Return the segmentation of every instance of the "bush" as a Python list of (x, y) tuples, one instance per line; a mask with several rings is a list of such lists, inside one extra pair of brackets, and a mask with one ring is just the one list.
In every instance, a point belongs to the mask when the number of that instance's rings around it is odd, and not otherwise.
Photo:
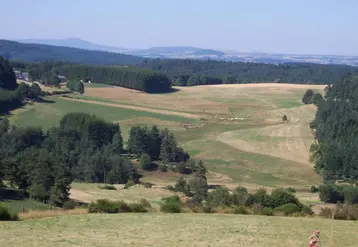
[(274, 210), (272, 208), (266, 207), (262, 209), (261, 212), (262, 215), (271, 216), (274, 214)]
[(237, 187), (233, 192), (232, 199), (234, 204), (239, 205), (245, 205), (248, 199), (249, 195), (247, 188), (243, 187)]
[(289, 188), (285, 189), (289, 192), (294, 193), (296, 193), (296, 189), (291, 187), (287, 187)]
[(340, 204), (339, 202), (336, 207), (334, 217), (334, 219), (345, 220), (358, 220), (358, 206), (354, 205), (344, 204)]
[(126, 203), (123, 201), (115, 201), (113, 202), (106, 199), (100, 199), (95, 202), (91, 202), (89, 205), (89, 213), (117, 213), (132, 212), (132, 208)]
[(159, 171), (162, 172), (167, 172), (168, 171), (168, 167), (166, 165), (162, 164), (158, 166)]
[(117, 190), (115, 186), (111, 185), (105, 185), (103, 186), (98, 186), (98, 188), (106, 190)]
[(118, 213), (119, 208), (117, 204), (106, 199), (100, 199), (95, 202), (91, 202), (89, 205), (89, 213)]
[(311, 193), (317, 193), (318, 192), (318, 188), (316, 186), (312, 185), (310, 189)]
[(225, 188), (219, 188), (213, 191), (208, 194), (208, 201), (211, 205), (215, 207), (220, 206), (230, 206), (232, 203), (232, 197), (230, 193), (229, 189)]
[(358, 204), (358, 187), (356, 186), (345, 186), (343, 190), (344, 197), (345, 203), (352, 204)]
[(0, 204), (0, 221), (15, 221), (19, 219), (17, 214), (10, 212), (10, 210), (4, 205)]
[(247, 214), (249, 213), (246, 207), (242, 206), (237, 206), (239, 207), (235, 207), (233, 210), (233, 214)]
[(71, 200), (69, 200), (65, 202), (64, 203), (62, 207), (62, 209), (67, 210), (75, 209), (76, 208), (80, 206), (80, 204), (75, 201)]
[(300, 212), (301, 211), (299, 207), (300, 206), (296, 206), (298, 205), (291, 203), (287, 203), (289, 204), (285, 204), (275, 208), (274, 211), (276, 212), (280, 212), (285, 213), (283, 214), (287, 216), (297, 212)]
[(129, 180), (124, 187), (124, 189), (127, 189), (135, 185), (135, 182), (131, 180)]
[(142, 154), (140, 158), (140, 159), (139, 163), (142, 169), (145, 170), (151, 171), (156, 169), (157, 168), (157, 164), (152, 163), (151, 157), (147, 154)]
[(287, 116), (285, 115), (283, 115), (282, 120), (283, 122), (284, 120), (284, 122), (288, 120)]
[(270, 207), (272, 204), (271, 200), (271, 196), (267, 194), (267, 193), (266, 189), (261, 188), (254, 193), (250, 193), (246, 202), (247, 207), (248, 206), (251, 206), (255, 204), (259, 204), (263, 206), (264, 207)]
[(252, 205), (252, 208), (253, 214), (257, 215), (261, 215), (262, 213), (262, 211), (264, 208), (261, 204), (255, 203)]
[(146, 188), (152, 188), (152, 186), (155, 185), (149, 182), (142, 182), (141, 184)]
[(310, 206), (306, 205), (303, 205), (301, 211), (303, 213), (307, 215), (313, 215), (314, 214)]
[(142, 198), (143, 199), (140, 199), (139, 203), (145, 208), (150, 209), (148, 208), (152, 208), (152, 206), (150, 202), (146, 199)]
[(300, 203), (296, 196), (287, 190), (283, 189), (276, 189), (272, 191), (271, 196), (271, 207), (274, 208), (280, 207), (281, 205), (290, 204), (294, 204), (300, 207)]
[(139, 213), (148, 212), (148, 211), (142, 204), (138, 203), (132, 203), (128, 205), (132, 213), (133, 212), (137, 212)]
[(335, 185), (327, 184), (329, 185), (323, 185), (319, 186), (319, 196), (320, 200), (327, 203), (331, 203), (344, 202), (344, 199), (343, 188), (339, 186)]
[(180, 213), (181, 211), (181, 205), (180, 198), (177, 196), (170, 196), (172, 197), (167, 197), (162, 199), (164, 202), (161, 206), (160, 210), (163, 212), (170, 213)]
[(332, 209), (327, 207), (323, 208), (322, 208), (319, 214), (321, 216), (327, 218), (332, 218), (333, 214)]

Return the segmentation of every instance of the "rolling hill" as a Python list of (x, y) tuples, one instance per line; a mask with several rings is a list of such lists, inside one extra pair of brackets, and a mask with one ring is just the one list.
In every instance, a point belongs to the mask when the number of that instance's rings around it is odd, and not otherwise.
[(31, 62), (48, 60), (57, 61), (63, 61), (75, 63), (86, 64), (116, 65), (129, 65), (138, 64), (145, 59), (131, 55), (99, 51), (88, 50), (75, 48), (37, 44), (28, 44), (6, 40), (0, 40), (0, 56), (1, 56), (7, 59), (26, 61)]

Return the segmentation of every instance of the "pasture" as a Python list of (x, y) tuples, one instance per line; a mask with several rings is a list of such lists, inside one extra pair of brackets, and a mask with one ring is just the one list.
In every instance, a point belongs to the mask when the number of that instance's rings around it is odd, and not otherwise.
[[(40, 126), (47, 128), (53, 127), (66, 112), (86, 112), (100, 116), (107, 120), (120, 123), (126, 141), (130, 127), (136, 125), (150, 125), (155, 124), (161, 127), (165, 127), (174, 132), (180, 145), (196, 159), (202, 159), (209, 170), (209, 183), (222, 184), (231, 187), (242, 185), (255, 189), (261, 186), (269, 188), (288, 186), (292, 186), (302, 190), (307, 190), (311, 185), (320, 183), (320, 178), (313, 170), (313, 166), (309, 161), (309, 147), (313, 140), (308, 124), (313, 119), (315, 112), (315, 107), (311, 105), (303, 105), (300, 100), (306, 89), (310, 88), (323, 92), (324, 86), (320, 85), (266, 84), (216, 85), (179, 88), (176, 92), (165, 94), (148, 94), (124, 88), (105, 86), (98, 84), (86, 85), (85, 95), (72, 95), (68, 97), (54, 96), (48, 98), (49, 103), (36, 104), (14, 111), (10, 117), (11, 123), (21, 126)], [(176, 180), (177, 176), (168, 176), (149, 171), (143, 179), (159, 185), (165, 185)], [(288, 121), (282, 122), (282, 115), (288, 116)]]
[(307, 240), (314, 229), (321, 229), (322, 246), (335, 247), (345, 246), (354, 247), (358, 241), (358, 235), (356, 234), (357, 222), (307, 218), (289, 218), (275, 217), (211, 214), (161, 214), (152, 213), (148, 214), (129, 214), (105, 215), (101, 214), (57, 217), (28, 220), (21, 222), (9, 222), (0, 224), (0, 230), (1, 246), (11, 246), (15, 247), (26, 246), (49, 246), (53, 247), (68, 246), (154, 246), (158, 247), (165, 246), (221, 246), (248, 246), (263, 247), (272, 246), (303, 247), (307, 246)]

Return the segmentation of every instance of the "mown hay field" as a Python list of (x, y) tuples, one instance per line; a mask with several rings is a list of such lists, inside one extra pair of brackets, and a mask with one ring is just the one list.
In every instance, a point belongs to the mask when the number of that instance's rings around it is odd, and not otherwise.
[(210, 246), (214, 247), (237, 246), (245, 246), (266, 247), (270, 246), (303, 247), (308, 246), (308, 238), (314, 229), (321, 229), (321, 246), (332, 247), (356, 247), (358, 242), (357, 222), (307, 218), (285, 218), (279, 217), (207, 214), (170, 214), (150, 213), (146, 214), (128, 214), (106, 215), (102, 214), (54, 217), (48, 218), (27, 220), (20, 222), (7, 222), (0, 223), (0, 246), (24, 247), (41, 246), (45, 247), (80, 246), (99, 246), (103, 247), (126, 246), (153, 246), (158, 247), (171, 246), (175, 247), (188, 246)]
[[(72, 95), (68, 97), (49, 97), (49, 103), (39, 103), (14, 111), (10, 117), (11, 122), (19, 126), (34, 126), (39, 125), (46, 128), (56, 125), (61, 117), (68, 112), (80, 111), (98, 115), (107, 120), (120, 123), (125, 140), (127, 138), (130, 127), (136, 125), (150, 125), (155, 124), (162, 128), (166, 127), (175, 133), (180, 146), (189, 152), (192, 157), (203, 160), (211, 173), (209, 183), (224, 184), (233, 187), (239, 184), (255, 188), (262, 186), (270, 188), (288, 186), (308, 189), (311, 185), (320, 183), (320, 177), (313, 171), (313, 166), (309, 161), (309, 147), (313, 140), (308, 124), (313, 118), (316, 110), (314, 106), (301, 104), (301, 98), (307, 88), (311, 88), (317, 91), (323, 92), (325, 85), (302, 85), (290, 84), (260, 83), (261, 84), (220, 85), (177, 88), (176, 92), (165, 94), (148, 94), (118, 87), (95, 85), (86, 85), (85, 95)], [(145, 179), (160, 184), (168, 184), (167, 176), (156, 173), (147, 173)], [(288, 116), (288, 121), (282, 122), (282, 115)], [(174, 175), (170, 178), (176, 179)]]

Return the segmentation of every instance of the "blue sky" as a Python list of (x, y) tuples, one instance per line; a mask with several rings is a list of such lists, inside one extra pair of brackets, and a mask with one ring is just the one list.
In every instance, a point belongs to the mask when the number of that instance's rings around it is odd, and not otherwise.
[(146, 48), (156, 46), (165, 46), (184, 45), (218, 49), (245, 51), (259, 51), (280, 53), (358, 55), (358, 0), (201, 0), (60, 0), (0, 0), (0, 20), (2, 25), (0, 35), (1, 39), (52, 38), (59, 38), (78, 37), (95, 43), (130, 48)]

